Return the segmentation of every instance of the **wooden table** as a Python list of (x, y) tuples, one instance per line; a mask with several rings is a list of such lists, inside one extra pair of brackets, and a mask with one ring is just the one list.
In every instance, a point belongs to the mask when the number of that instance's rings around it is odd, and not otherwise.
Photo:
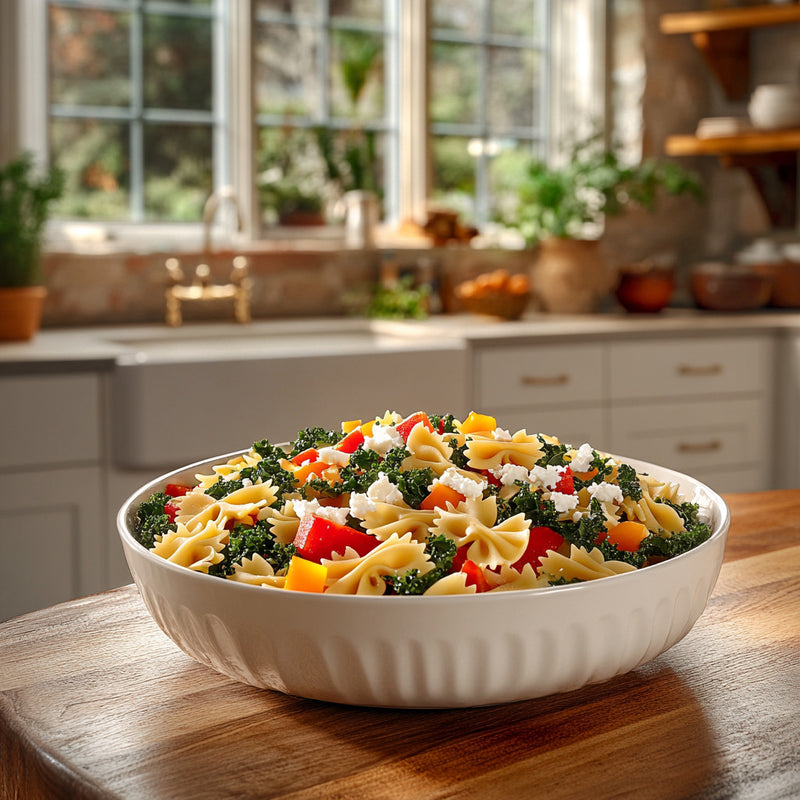
[(394, 800), (404, 798), (670, 798), (800, 798), (800, 490), (727, 496), (733, 520), (724, 566), (706, 612), (684, 640), (651, 663), (606, 683), (563, 695), (491, 708), (428, 712), (351, 708), (295, 698), (238, 684), (190, 660), (153, 623), (132, 586), (36, 612), (0, 625), (0, 797), (24, 800), (43, 798), (142, 798), (148, 800), (258, 798)]

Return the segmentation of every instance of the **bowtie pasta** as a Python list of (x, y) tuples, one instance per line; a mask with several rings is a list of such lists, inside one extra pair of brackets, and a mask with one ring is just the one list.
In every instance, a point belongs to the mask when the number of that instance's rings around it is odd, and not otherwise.
[(490, 416), (472, 412), (464, 419), (418, 412), (406, 417), (391, 411), (372, 420), (343, 422), (341, 432), (307, 428), (289, 445), (279, 446), (262, 439), (247, 452), (198, 475), (193, 486), (170, 484), (143, 503), (137, 511), (135, 538), (153, 553), (186, 568), (250, 585), (336, 594), (467, 594), (550, 587), (608, 577), (639, 569), (689, 550), (707, 539), (711, 531), (698, 505), (679, 496), (678, 487), (641, 473), (586, 444), (574, 447), (546, 434), (506, 431)]

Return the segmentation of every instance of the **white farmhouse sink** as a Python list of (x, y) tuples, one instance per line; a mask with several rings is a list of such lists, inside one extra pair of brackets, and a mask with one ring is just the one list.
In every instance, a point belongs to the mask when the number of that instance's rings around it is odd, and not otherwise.
[(264, 437), (276, 442), (294, 439), (299, 429), (314, 426), (338, 429), (342, 420), (371, 418), (389, 409), (405, 414), (421, 409), (436, 413), (466, 414), (467, 390), (466, 346), (460, 339), (435, 336), (422, 327), (344, 319), (255, 323), (244, 326), (229, 324), (190, 325), (175, 329), (156, 327), (113, 333), (106, 339), (121, 349), (111, 380), (110, 401), (111, 436), (114, 462), (123, 468), (160, 470), (246, 447)]

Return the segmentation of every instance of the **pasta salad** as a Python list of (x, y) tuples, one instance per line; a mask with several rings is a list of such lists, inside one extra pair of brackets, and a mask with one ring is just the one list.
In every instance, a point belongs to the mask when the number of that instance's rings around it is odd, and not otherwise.
[(405, 417), (393, 411), (368, 421), (342, 422), (341, 432), (309, 427), (287, 446), (257, 441), (250, 450), (197, 476), (195, 486), (169, 484), (138, 507), (133, 536), (154, 554), (183, 567), (240, 583), (330, 594), (405, 595), (467, 594), (550, 587), (608, 577), (649, 566), (696, 547), (711, 535), (698, 504), (680, 496), (678, 487), (643, 474), (584, 443), (576, 448), (550, 435), (504, 430), (492, 416), (471, 412), (464, 420), (420, 411)]

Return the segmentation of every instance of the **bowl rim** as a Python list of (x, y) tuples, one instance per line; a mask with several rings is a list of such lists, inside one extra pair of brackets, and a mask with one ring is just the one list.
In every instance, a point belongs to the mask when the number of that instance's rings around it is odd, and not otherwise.
[[(460, 603), (466, 597), (475, 598), (473, 594), (417, 595), (360, 595), (294, 592), (267, 585), (254, 585), (225, 579), (175, 564), (151, 552), (134, 538), (128, 523), (139, 503), (178, 476), (185, 476), (201, 468), (223, 463), (250, 450), (250, 447), (196, 461), (163, 474), (138, 487), (121, 505), (116, 516), (117, 531), (126, 554), (129, 548), (150, 562), (187, 579), (210, 581), (209, 587), (224, 585), (232, 587), (226, 591), (258, 593), (262, 596), (294, 597), (303, 602), (344, 603), (363, 603), (370, 599), (393, 604), (406, 603), (410, 605)], [(689, 558), (696, 558), (698, 553), (715, 546), (721, 539), (724, 547), (730, 524), (730, 510), (721, 495), (699, 480), (679, 471), (650, 462), (603, 452), (616, 461), (631, 464), (642, 474), (649, 467), (670, 475), (673, 482), (688, 481), (709, 499), (708, 507), (713, 513), (711, 524), (712, 532), (708, 539), (693, 549), (653, 565), (601, 579), (563, 585), (495, 592), (479, 593), (482, 602), (507, 602), (509, 598), (552, 596), (554, 590), (565, 593), (596, 591), (599, 585), (619, 586), (621, 580), (639, 580), (656, 570), (658, 575)]]

